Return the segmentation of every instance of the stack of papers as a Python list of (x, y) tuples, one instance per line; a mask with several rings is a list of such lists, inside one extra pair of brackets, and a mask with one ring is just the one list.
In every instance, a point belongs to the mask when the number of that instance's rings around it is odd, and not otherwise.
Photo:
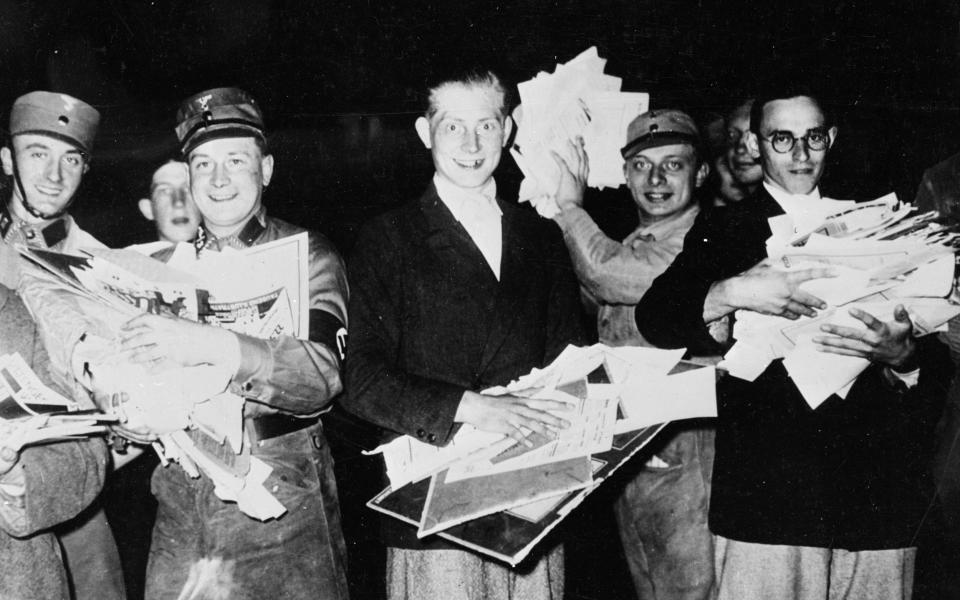
[[(46, 276), (57, 282), (57, 292), (94, 301), (73, 303), (95, 320), (108, 322), (104, 330), (115, 332), (131, 317), (144, 312), (184, 318), (267, 340), (283, 334), (306, 338), (309, 331), (308, 236), (304, 233), (248, 249), (198, 255), (190, 244), (179, 244), (167, 265), (131, 250), (87, 250), (87, 256), (76, 256), (22, 247), (21, 253), (46, 271)], [(247, 515), (263, 520), (281, 516), (286, 510), (262, 485), (272, 468), (247, 452), (243, 456), (243, 399), (225, 390), (232, 374), (208, 365), (184, 368), (174, 365), (155, 365), (150, 368), (131, 363), (120, 349), (119, 340), (87, 335), (73, 353), (75, 375), (89, 388), (108, 393), (126, 393), (130, 398), (122, 407), (124, 425), (132, 430), (147, 431), (159, 436), (161, 459), (176, 461), (194, 478), (203, 474), (214, 481), (219, 498), (235, 502)]]
[(911, 206), (898, 204), (893, 194), (871, 202), (859, 203), (832, 200), (806, 201), (784, 207), (788, 214), (769, 219), (773, 235), (767, 242), (767, 250), (776, 267), (788, 271), (819, 267), (833, 268), (835, 277), (807, 281), (800, 286), (829, 305), (812, 318), (803, 316), (796, 320), (738, 310), (734, 330), (735, 343), (719, 367), (740, 378), (753, 382), (773, 360), (784, 358), (784, 366), (809, 405), (814, 409), (834, 393), (844, 397), (857, 377), (870, 363), (865, 359), (818, 351), (811, 339), (824, 334), (820, 328), (825, 324), (864, 328), (864, 324), (850, 315), (850, 308), (859, 308), (882, 320), (892, 320), (895, 306), (902, 303), (909, 313), (917, 336), (942, 329), (948, 320), (960, 313), (960, 307), (948, 301), (954, 285), (954, 247), (959, 237), (953, 227), (936, 222), (936, 213), (916, 214)]
[(107, 423), (117, 421), (114, 416), (81, 409), (79, 405), (65, 398), (41, 382), (19, 353), (0, 356), (0, 432), (4, 436), (0, 445), (18, 451), (27, 446), (55, 441), (71, 437), (105, 433)]
[(625, 144), (627, 126), (638, 115), (648, 110), (649, 94), (620, 92), (621, 78), (603, 74), (606, 60), (599, 57), (595, 47), (591, 47), (566, 64), (558, 65), (552, 74), (541, 72), (534, 78), (517, 85), (521, 103), (514, 112), (514, 120), (519, 127), (511, 153), (525, 178), (521, 183), (519, 199), (533, 204), (542, 216), (550, 218), (559, 212), (554, 196), (560, 180), (560, 170), (550, 151), (567, 156), (567, 144), (578, 136), (583, 138), (590, 168), (588, 185), (595, 188), (618, 187), (624, 183), (620, 150)]
[[(548, 368), (536, 370), (506, 386), (485, 390), (484, 394), (558, 399), (572, 405), (574, 410), (556, 414), (572, 424), (552, 437), (529, 433), (531, 448), (503, 435), (482, 432), (467, 424), (461, 427), (450, 444), (444, 447), (431, 446), (409, 436), (400, 437), (374, 451), (383, 455), (392, 490), (398, 490), (429, 477), (431, 481), (419, 515), (418, 536), (423, 537), (489, 514), (506, 511), (521, 511), (530, 521), (542, 516), (570, 491), (594, 487), (595, 456), (611, 450), (616, 435), (677, 419), (716, 416), (715, 369), (678, 363), (684, 351), (643, 348), (610, 348), (599, 344), (588, 348), (568, 347)], [(609, 383), (589, 384), (587, 376), (601, 367)]]

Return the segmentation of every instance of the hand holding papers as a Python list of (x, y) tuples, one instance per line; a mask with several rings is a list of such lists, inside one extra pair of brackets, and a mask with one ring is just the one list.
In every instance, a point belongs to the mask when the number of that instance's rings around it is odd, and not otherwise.
[[(503, 434), (481, 432), (471, 425), (463, 425), (449, 445), (439, 449), (404, 435), (381, 447), (391, 485), (368, 505), (417, 526), (420, 537), (436, 533), (468, 547), (515, 564), (607, 476), (643, 447), (666, 420), (716, 416), (715, 369), (677, 363), (685, 350), (661, 350), (649, 348), (609, 348), (600, 344), (586, 348), (567, 347), (548, 368), (536, 369), (508, 385), (483, 391), (492, 401), (506, 396), (516, 399), (550, 399), (576, 407), (571, 411), (553, 413), (570, 425), (554, 431), (528, 431), (526, 446)], [(602, 367), (610, 384), (588, 384), (587, 376)], [(618, 408), (627, 418), (617, 421)]]
[(43, 384), (19, 354), (0, 356), (0, 445), (18, 453), (23, 447), (70, 437), (103, 433), (106, 429), (106, 424), (116, 419), (111, 415), (99, 414), (88, 411), (80, 411), (77, 404), (68, 400)]
[[(842, 394), (872, 361), (898, 367), (908, 355), (913, 342), (904, 335), (924, 335), (939, 328), (960, 311), (946, 299), (953, 286), (954, 260), (952, 247), (958, 236), (950, 227), (937, 224), (929, 214), (914, 215), (912, 207), (900, 207), (892, 195), (871, 202), (856, 204), (825, 200), (786, 206), (787, 214), (771, 219), (772, 237), (766, 242), (769, 258), (757, 268), (780, 270), (785, 278), (803, 278), (793, 299), (806, 305), (789, 307), (783, 312), (759, 311), (756, 306), (744, 303), (737, 306), (751, 310), (737, 312), (734, 336), (737, 340), (720, 365), (733, 375), (751, 381), (762, 373), (771, 361), (784, 357), (784, 366), (809, 404), (815, 408), (833, 393)], [(809, 278), (819, 270), (828, 269), (835, 277)], [(824, 302), (820, 305), (802, 302), (801, 293)]]
[(591, 165), (587, 185), (599, 188), (623, 185), (622, 161), (618, 150), (623, 146), (628, 123), (648, 109), (649, 97), (646, 93), (620, 93), (621, 79), (603, 73), (606, 60), (599, 57), (596, 48), (592, 47), (564, 65), (558, 65), (553, 74), (539, 73), (535, 78), (517, 85), (521, 104), (513, 114), (518, 130), (511, 153), (525, 177), (520, 187), (520, 201), (530, 201), (542, 216), (550, 218), (559, 211), (554, 197), (561, 177), (561, 170), (551, 153), (565, 154), (568, 141), (582, 138)]

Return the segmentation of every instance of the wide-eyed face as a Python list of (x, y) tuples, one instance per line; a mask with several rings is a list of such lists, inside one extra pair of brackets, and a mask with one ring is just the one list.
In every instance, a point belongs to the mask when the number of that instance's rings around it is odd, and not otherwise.
[(140, 207), (145, 216), (155, 222), (159, 238), (166, 241), (183, 242), (193, 240), (201, 221), (200, 212), (193, 200), (190, 191), (188, 169), (184, 163), (176, 162), (169, 162), (159, 168), (153, 175), (151, 186), (151, 198), (142, 200)]
[(726, 157), (727, 165), (734, 179), (742, 185), (750, 186), (760, 183), (763, 175), (760, 161), (751, 155), (746, 141), (746, 137), (750, 130), (750, 102), (739, 107), (727, 118), (727, 148)]
[(420, 117), (416, 123), (416, 130), (423, 143), (431, 152), (436, 172), (451, 183), (461, 188), (470, 189), (480, 188), (490, 181), (500, 160), (502, 150), (508, 139), (512, 124), (511, 119), (502, 115), (503, 94), (492, 85), (470, 85), (452, 82), (435, 91), (432, 99), (435, 112), (430, 118)]
[(707, 164), (698, 164), (696, 152), (690, 144), (679, 143), (644, 149), (625, 160), (624, 173), (628, 187), (639, 210), (642, 222), (649, 223), (667, 219), (687, 209), (695, 200), (694, 192), (704, 181), (709, 171)]
[(65, 209), (73, 198), (88, 167), (84, 154), (74, 145), (55, 138), (40, 134), (21, 134), (13, 137), (10, 148), (4, 147), (0, 152), (4, 172), (8, 175), (14, 175), (14, 160), (16, 164), (16, 172), (22, 185), (13, 185), (13, 211), (22, 219), (29, 221), (37, 219), (24, 209), (24, 194), (29, 205), (43, 215), (56, 215)]
[(191, 151), (188, 162), (192, 197), (203, 217), (205, 226), (214, 234), (220, 236), (231, 234), (240, 228), (260, 210), (263, 187), (268, 185), (273, 173), (273, 156), (263, 155), (254, 138), (250, 137), (213, 138)]
[[(761, 161), (765, 181), (793, 194), (808, 194), (817, 187), (824, 171), (827, 155), (836, 138), (837, 127), (827, 127), (825, 115), (813, 99), (804, 95), (792, 98), (775, 100), (767, 103), (763, 108), (763, 116), (759, 129), (759, 136), (751, 136), (751, 153)], [(790, 136), (796, 139), (792, 149), (782, 153), (774, 150), (774, 141), (778, 138), (784, 139)], [(810, 149), (809, 135), (828, 140), (824, 148), (818, 150)]]

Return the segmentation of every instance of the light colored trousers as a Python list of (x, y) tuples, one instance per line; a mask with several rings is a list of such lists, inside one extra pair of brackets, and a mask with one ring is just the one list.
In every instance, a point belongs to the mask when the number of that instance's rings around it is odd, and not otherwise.
[(715, 536), (715, 577), (719, 589), (718, 600), (911, 600), (916, 548), (854, 552), (821, 548), (746, 543)]

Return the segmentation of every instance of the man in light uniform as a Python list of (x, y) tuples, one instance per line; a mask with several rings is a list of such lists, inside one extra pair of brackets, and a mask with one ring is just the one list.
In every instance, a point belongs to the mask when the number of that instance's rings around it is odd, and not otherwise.
[[(344, 549), (332, 462), (319, 416), (342, 388), (339, 371), (346, 316), (347, 286), (343, 262), (326, 237), (310, 232), (308, 257), (310, 308), (309, 340), (286, 335), (264, 340), (185, 320), (144, 314), (122, 326), (122, 346), (134, 362), (169, 361), (180, 366), (221, 365), (233, 373), (228, 389), (244, 398), (245, 449), (274, 469), (263, 484), (288, 510), (278, 519), (259, 522), (217, 497), (210, 478), (191, 479), (181, 468), (157, 468), (151, 484), (159, 504), (147, 572), (146, 597), (178, 599), (193, 566), (213, 562), (220, 566), (218, 591), (233, 599), (290, 598), (347, 598)], [(177, 134), (190, 175), (191, 193), (203, 218), (194, 246), (199, 256), (227, 248), (245, 249), (305, 231), (267, 214), (261, 198), (274, 173), (274, 157), (268, 153), (262, 113), (252, 96), (236, 88), (215, 88), (188, 98), (177, 113)]]
[[(0, 215), (0, 234), (4, 243), (0, 245), (0, 283), (18, 289), (21, 281), (21, 259), (12, 245), (19, 244), (74, 254), (82, 247), (104, 248), (100, 242), (79, 227), (67, 211), (77, 196), (83, 177), (89, 170), (93, 145), (100, 119), (99, 112), (87, 103), (65, 94), (35, 91), (22, 96), (15, 101), (10, 114), (10, 142), (0, 149), (0, 160), (4, 173), (12, 179), (11, 193)], [(119, 555), (102, 507), (95, 501), (86, 511), (57, 529), (64, 550), (72, 587), (78, 600), (122, 600), (125, 595)], [(67, 389), (73, 389), (67, 363), (57, 359), (60, 353), (41, 319), (39, 324), (51, 357), (53, 377)], [(26, 293), (22, 298), (36, 318), (35, 298)]]
[[(650, 346), (636, 328), (635, 307), (650, 286), (682, 249), (685, 236), (700, 211), (697, 195), (710, 170), (702, 158), (701, 138), (692, 118), (679, 110), (653, 110), (639, 116), (629, 124), (622, 154), (627, 185), (637, 209), (640, 225), (621, 243), (606, 237), (582, 207), (583, 178), (578, 181), (580, 194), (557, 194), (561, 211), (554, 219), (562, 229), (583, 294), (597, 312), (597, 326), (600, 342), (613, 346)], [(713, 425), (697, 421), (680, 423), (659, 434), (655, 454), (627, 485), (616, 503), (616, 514), (623, 545), (639, 599), (650, 600), (709, 598), (713, 583), (713, 544), (706, 520), (713, 452)], [(574, 144), (567, 160), (557, 156), (568, 179), (580, 172), (585, 159), (581, 145)]]

